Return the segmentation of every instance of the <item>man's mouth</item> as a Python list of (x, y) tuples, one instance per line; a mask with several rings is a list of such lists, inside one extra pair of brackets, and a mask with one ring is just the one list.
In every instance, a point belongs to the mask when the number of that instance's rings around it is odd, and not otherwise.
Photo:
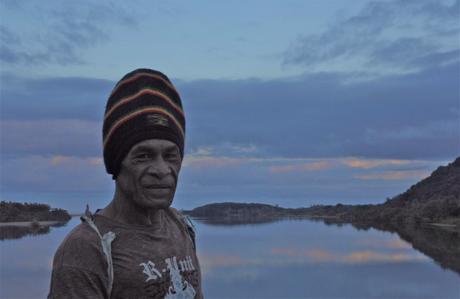
[(170, 185), (156, 184), (154, 185), (144, 185), (143, 187), (147, 189), (170, 189), (173, 187)]

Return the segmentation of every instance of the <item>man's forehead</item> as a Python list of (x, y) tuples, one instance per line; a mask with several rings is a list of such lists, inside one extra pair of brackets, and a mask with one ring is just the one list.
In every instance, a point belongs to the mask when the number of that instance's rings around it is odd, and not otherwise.
[(135, 144), (131, 149), (131, 151), (148, 150), (179, 150), (179, 147), (173, 142), (169, 140), (163, 139), (147, 139)]

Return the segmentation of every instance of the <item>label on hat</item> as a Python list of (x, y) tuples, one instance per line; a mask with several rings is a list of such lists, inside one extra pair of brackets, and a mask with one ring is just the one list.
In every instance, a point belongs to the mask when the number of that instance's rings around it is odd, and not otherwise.
[(148, 125), (157, 125), (164, 126), (168, 127), (169, 125), (168, 118), (163, 115), (156, 113), (146, 114), (146, 121)]

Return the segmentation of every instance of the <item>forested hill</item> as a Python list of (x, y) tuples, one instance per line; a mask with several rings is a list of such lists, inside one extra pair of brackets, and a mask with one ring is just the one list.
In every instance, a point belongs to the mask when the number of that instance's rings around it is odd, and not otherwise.
[(375, 205), (354, 205), (316, 206), (309, 209), (315, 216), (334, 216), (349, 222), (368, 222), (386, 224), (435, 222), (460, 226), (460, 157), (446, 166), (440, 166), (428, 177), (410, 187), (407, 191), (388, 200), (384, 203)]
[(286, 217), (333, 217), (345, 222), (357, 222), (378, 223), (382, 225), (396, 225), (402, 223), (440, 223), (456, 225), (460, 226), (460, 157), (453, 162), (446, 166), (441, 166), (429, 176), (411, 187), (405, 192), (380, 204), (356, 205), (317, 205), (307, 208), (289, 209), (264, 204), (250, 203), (220, 203), (210, 204), (183, 212), (195, 217), (230, 218), (237, 219), (242, 222), (247, 221), (251, 222)]
[(460, 203), (460, 157), (453, 162), (446, 166), (440, 166), (428, 177), (412, 186), (405, 192), (393, 198), (386, 203), (388, 205), (405, 205), (409, 204), (414, 206), (415, 209), (420, 205), (432, 204), (436, 205), (438, 201), (451, 201), (454, 203)]
[(242, 203), (226, 202), (224, 203), (213, 203), (198, 207), (190, 211), (183, 211), (184, 213), (194, 217), (203, 218), (213, 218), (215, 223), (258, 223), (270, 221), (282, 217), (288, 217), (290, 211), (295, 211), (298, 209), (287, 209), (266, 204), (254, 203)]
[(66, 210), (60, 209), (51, 208), (49, 205), (36, 203), (22, 203), (2, 201), (0, 203), (0, 222), (15, 222), (38, 221), (68, 221), (71, 217)]

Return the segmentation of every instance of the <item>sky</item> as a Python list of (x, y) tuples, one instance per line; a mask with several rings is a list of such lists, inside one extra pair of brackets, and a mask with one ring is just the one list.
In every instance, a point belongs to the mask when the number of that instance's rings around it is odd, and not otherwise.
[(24, 1), (0, 0), (0, 150), (0, 200), (42, 202), (74, 212), (81, 212), (88, 203), (92, 209), (103, 208), (112, 198), (115, 183), (105, 172), (102, 156), (102, 122), (106, 101), (113, 86), (123, 75), (139, 67), (161, 70), (170, 77), (181, 95), (187, 120), (186, 150), (174, 204), (177, 208), (188, 209), (208, 203), (229, 201), (269, 203), (287, 207), (305, 207), (314, 204), (346, 204), (379, 203), (404, 191), (442, 165), (446, 165), (460, 155), (460, 1), (402, 0), (367, 1), (131, 1)]

